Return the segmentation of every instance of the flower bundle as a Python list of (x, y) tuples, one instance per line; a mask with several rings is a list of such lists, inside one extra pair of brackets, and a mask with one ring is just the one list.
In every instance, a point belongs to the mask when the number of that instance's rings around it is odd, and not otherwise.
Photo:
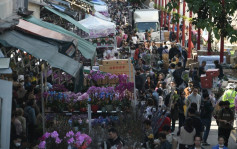
[(54, 131), (50, 133), (48, 132), (46, 132), (40, 139), (41, 142), (40, 143), (38, 146), (39, 149), (45, 149), (46, 147), (46, 143), (47, 139), (51, 138), (54, 139), (56, 144), (59, 144), (65, 141), (70, 145), (77, 147), (77, 148), (86, 149), (88, 145), (90, 145), (92, 141), (91, 137), (86, 134), (83, 134), (79, 132), (73, 133), (75, 132), (71, 131), (67, 132), (64, 138), (65, 139), (60, 139), (57, 131)]
[(52, 89), (49, 90), (51, 91), (64, 92), (68, 91), (68, 89), (62, 84), (54, 84)]
[(64, 73), (59, 74), (55, 72), (54, 71), (52, 75), (54, 79), (55, 80), (60, 79), (60, 81), (67, 81), (73, 78), (72, 77), (72, 76), (68, 74)]

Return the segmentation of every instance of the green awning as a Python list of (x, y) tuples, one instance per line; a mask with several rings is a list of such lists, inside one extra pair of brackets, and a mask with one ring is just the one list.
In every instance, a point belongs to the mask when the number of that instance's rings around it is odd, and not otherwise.
[(64, 34), (70, 36), (74, 37), (78, 42), (78, 46), (77, 44), (78, 49), (86, 59), (90, 59), (93, 60), (96, 55), (96, 45), (94, 45), (90, 42), (83, 39), (74, 33), (67, 30), (59, 26), (55, 25), (51, 23), (45, 22), (32, 16), (31, 17), (25, 18), (23, 19), (25, 20), (32, 23), (48, 29)]
[(80, 29), (81, 29), (85, 32), (89, 34), (89, 30), (79, 23), (77, 23), (79, 22), (69, 16), (65, 14), (51, 8), (47, 6), (43, 7), (55, 14), (63, 18), (73, 24)]
[(59, 46), (48, 43), (43, 40), (44, 37), (39, 37), (42, 39), (41, 40), (27, 34), (22, 33), (18, 31), (12, 30), (14, 31), (9, 31), (5, 32), (2, 34), (0, 34), (0, 42), (3, 46), (8, 47), (14, 47), (30, 54), (39, 59), (42, 59), (46, 61), (53, 67), (61, 69), (76, 78), (79, 74), (79, 70), (82, 66), (82, 64), (71, 58), (58, 52)]

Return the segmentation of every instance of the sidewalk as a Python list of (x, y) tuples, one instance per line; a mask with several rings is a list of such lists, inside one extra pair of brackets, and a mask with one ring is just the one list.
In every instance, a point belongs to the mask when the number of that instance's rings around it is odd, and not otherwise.
[[(209, 146), (202, 146), (206, 149), (212, 149), (213, 146), (217, 145), (218, 141), (217, 142), (218, 138), (218, 127), (216, 123), (215, 119), (212, 120), (211, 128), (208, 138), (207, 142), (211, 145)], [(228, 149), (237, 149), (237, 143), (235, 143), (236, 138), (237, 134), (236, 136), (236, 132), (237, 131), (233, 130), (229, 139), (229, 144)], [(176, 136), (178, 128), (178, 121), (176, 121), (176, 125), (175, 132), (174, 131), (175, 136)]]

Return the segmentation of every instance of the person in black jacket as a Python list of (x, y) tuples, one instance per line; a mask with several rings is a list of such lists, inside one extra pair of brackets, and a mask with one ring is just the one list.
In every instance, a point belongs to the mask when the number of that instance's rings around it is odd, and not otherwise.
[(111, 147), (115, 146), (117, 148), (122, 148), (124, 146), (124, 142), (122, 140), (118, 135), (117, 130), (114, 128), (112, 128), (108, 130), (109, 135), (109, 139), (107, 141), (107, 147), (113, 148)]
[(184, 125), (185, 119), (184, 107), (186, 98), (185, 97), (185, 92), (181, 92), (180, 97), (177, 102), (178, 107), (179, 111), (179, 129)]
[(169, 51), (169, 58), (171, 61), (173, 57), (177, 54), (181, 55), (180, 54), (180, 52), (177, 48), (176, 45), (172, 44), (171, 47), (171, 49)]
[(201, 108), (200, 106), (201, 112), (200, 116), (202, 121), (202, 122), (205, 127), (205, 129), (203, 139), (203, 146), (206, 146), (211, 145), (206, 142), (208, 137), (211, 125), (212, 115), (212, 113), (214, 109), (210, 100), (209, 95), (208, 93), (204, 93), (203, 96), (203, 100), (201, 102)]
[(215, 68), (218, 69), (219, 69), (219, 77), (218, 75), (219, 79), (222, 79), (224, 77), (223, 70), (222, 66), (220, 65), (218, 60), (216, 60), (215, 62), (214, 60)]
[(150, 74), (149, 76), (148, 74), (147, 79), (145, 83), (145, 90), (149, 89), (153, 89), (154, 91), (155, 87), (153, 80), (152, 81)]
[(160, 59), (162, 59), (162, 53), (164, 48), (162, 43), (161, 42), (160, 46), (157, 51), (160, 56)]
[(135, 82), (135, 86), (138, 90), (139, 92), (143, 91), (144, 87), (144, 82), (142, 77), (140, 73), (140, 69), (138, 68), (136, 69)]
[(200, 118), (196, 116), (196, 112), (194, 108), (189, 108), (188, 111), (188, 115), (192, 120), (193, 127), (195, 128), (196, 132), (197, 135), (201, 135), (201, 134), (203, 131), (203, 126), (202, 122)]
[(182, 75), (182, 74), (184, 70), (182, 67), (182, 66), (181, 62), (178, 62), (177, 64), (177, 68), (176, 69), (173, 73), (173, 75), (175, 82), (178, 88), (183, 82)]

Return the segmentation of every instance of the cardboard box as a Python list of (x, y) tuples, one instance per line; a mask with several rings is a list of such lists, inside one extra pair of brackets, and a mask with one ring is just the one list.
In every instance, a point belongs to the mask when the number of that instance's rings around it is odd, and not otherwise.
[(200, 80), (201, 78), (201, 87), (204, 88), (212, 88), (213, 83), (213, 79), (209, 77), (206, 75), (201, 75)]
[[(119, 65), (126, 65), (130, 62), (129, 61), (128, 59), (118, 59), (116, 60), (103, 60), (102, 63), (103, 66), (112, 65), (112, 66)], [(130, 61), (131, 63), (131, 60)]]
[[(106, 66), (101, 66), (99, 67), (100, 71), (107, 72), (120, 72), (129, 71), (129, 65), (117, 65), (111, 66), (113, 65), (109, 66), (111, 65), (104, 65)], [(130, 68), (132, 72), (133, 70), (133, 65), (130, 65)]]
[(209, 69), (206, 71), (206, 75), (210, 78), (214, 78), (219, 76), (219, 69)]

